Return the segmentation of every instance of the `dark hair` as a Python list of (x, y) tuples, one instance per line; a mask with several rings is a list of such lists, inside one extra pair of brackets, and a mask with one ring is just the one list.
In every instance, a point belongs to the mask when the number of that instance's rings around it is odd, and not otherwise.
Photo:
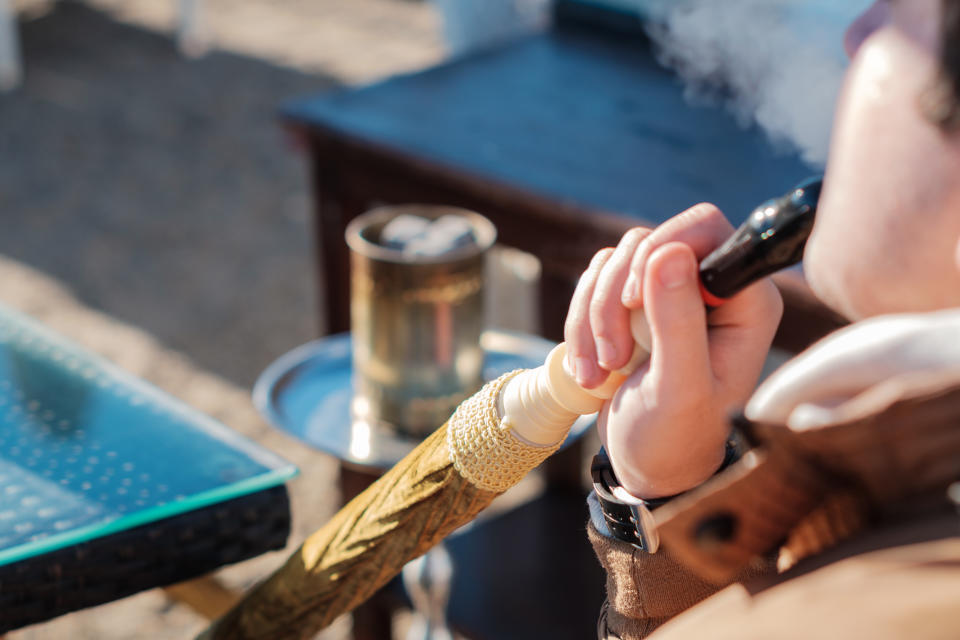
[(929, 118), (946, 130), (960, 130), (960, 0), (942, 0), (941, 59), (939, 78), (925, 97), (925, 108)]

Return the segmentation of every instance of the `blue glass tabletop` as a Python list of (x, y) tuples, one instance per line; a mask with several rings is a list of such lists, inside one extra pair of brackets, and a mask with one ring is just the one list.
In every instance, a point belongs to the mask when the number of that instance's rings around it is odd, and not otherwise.
[(26, 316), (0, 305), (0, 565), (95, 538), (277, 485), (296, 475), (295, 467), (224, 426), (30, 320)]

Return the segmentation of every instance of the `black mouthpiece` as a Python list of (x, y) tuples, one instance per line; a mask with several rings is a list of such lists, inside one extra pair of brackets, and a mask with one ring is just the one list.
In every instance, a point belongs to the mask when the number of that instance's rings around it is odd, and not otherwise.
[(727, 240), (700, 263), (700, 276), (703, 287), (712, 295), (722, 299), (731, 297), (744, 288), (763, 277), (797, 263), (802, 259), (805, 243), (812, 229), (822, 186), (822, 177), (808, 179), (781, 198), (767, 201), (755, 209), (746, 220)]

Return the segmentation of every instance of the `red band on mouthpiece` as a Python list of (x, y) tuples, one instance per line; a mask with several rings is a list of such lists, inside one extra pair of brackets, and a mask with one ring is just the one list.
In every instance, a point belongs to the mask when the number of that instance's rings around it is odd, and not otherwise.
[(709, 307), (719, 307), (728, 301), (728, 299), (716, 296), (706, 289), (702, 281), (699, 282), (699, 287), (702, 299)]

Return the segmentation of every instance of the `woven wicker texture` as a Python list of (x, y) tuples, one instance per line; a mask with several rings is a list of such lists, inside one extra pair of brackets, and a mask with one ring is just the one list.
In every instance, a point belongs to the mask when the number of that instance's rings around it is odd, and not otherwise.
[(545, 447), (529, 445), (517, 439), (501, 420), (497, 407), (497, 402), (501, 391), (506, 383), (523, 370), (516, 370), (505, 374), (484, 386), (481, 390), (460, 405), (450, 420), (448, 428), (448, 444), (452, 461), (458, 472), (472, 484), (487, 491), (502, 492), (510, 488), (557, 450), (563, 441)]
[(286, 487), (280, 486), (46, 554), (0, 567), (0, 633), (50, 619), (77, 610), (122, 598), (141, 591), (198, 577), (223, 565), (238, 562), (284, 546), (290, 529), (290, 511)]

